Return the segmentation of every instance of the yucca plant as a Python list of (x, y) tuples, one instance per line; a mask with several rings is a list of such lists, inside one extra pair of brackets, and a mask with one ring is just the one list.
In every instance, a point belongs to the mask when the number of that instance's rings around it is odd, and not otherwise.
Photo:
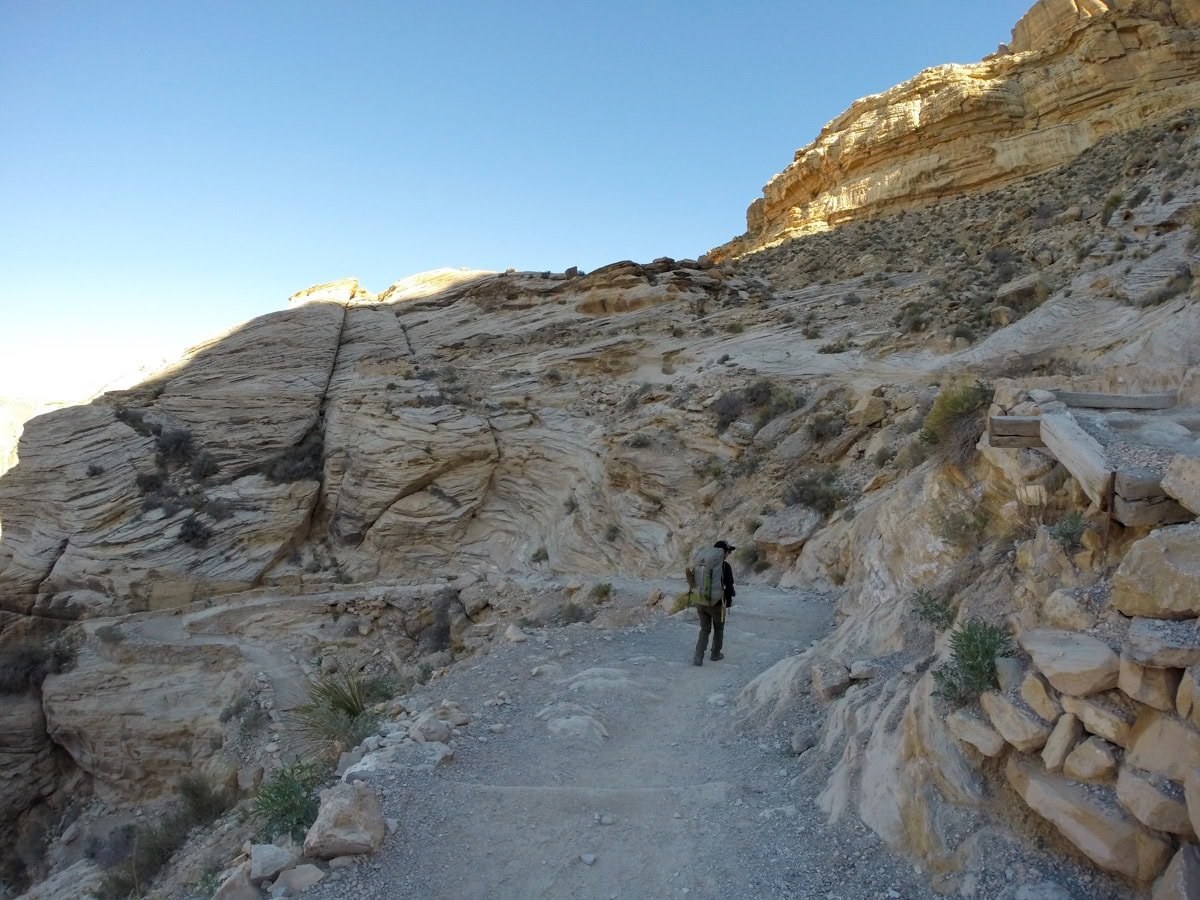
[(356, 672), (324, 674), (309, 687), (309, 702), (294, 709), (290, 716), (300, 732), (312, 743), (339, 752), (352, 748), (373, 733), (380, 718), (369, 707), (392, 694), (386, 681), (370, 678)]

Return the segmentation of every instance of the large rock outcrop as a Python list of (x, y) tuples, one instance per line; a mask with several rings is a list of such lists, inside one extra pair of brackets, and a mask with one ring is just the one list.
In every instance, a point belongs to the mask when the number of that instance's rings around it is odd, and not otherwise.
[(1186, 0), (1153, 4), (1122, 0), (1039, 0), (1015, 28), (1011, 46), (975, 65), (938, 65), (889, 90), (861, 99), (824, 127), (813, 143), (797, 151), (793, 162), (764, 186), (763, 195), (748, 208), (746, 234), (715, 251), (718, 257), (743, 254), (797, 235), (971, 191), (988, 190), (1066, 163), (1108, 135), (1137, 128), (1152, 120), (1200, 105), (1200, 1)]

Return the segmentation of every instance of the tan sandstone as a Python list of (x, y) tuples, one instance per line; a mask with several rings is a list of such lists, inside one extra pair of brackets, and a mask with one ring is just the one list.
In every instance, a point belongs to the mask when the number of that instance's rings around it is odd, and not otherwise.
[(1089, 635), (1055, 629), (1037, 629), (1021, 635), (1020, 644), (1030, 655), (1035, 666), (1058, 691), (1076, 696), (1083, 696), (1108, 690), (1117, 686), (1119, 673), (1119, 656), (1105, 644)]
[(1019, 701), (999, 692), (989, 691), (981, 695), (980, 703), (995, 730), (1009, 743), (1022, 752), (1031, 753), (1040, 750), (1046, 743), (1052, 731), (1052, 726), (1040, 718)]
[(1143, 666), (1122, 655), (1118, 687), (1122, 692), (1137, 701), (1160, 710), (1169, 712), (1175, 709), (1177, 696), (1183, 672), (1176, 668), (1160, 668)]
[(1189, 819), (1182, 785), (1165, 778), (1123, 766), (1118, 775), (1116, 790), (1118, 799), (1122, 806), (1144, 824), (1155, 829), (1181, 835), (1191, 840), (1196, 840)]
[(1158, 876), (1170, 858), (1172, 845), (1127, 815), (1107, 796), (1075, 784), (1011, 755), (1004, 771), (1008, 781), (1031, 809), (1054, 825), (1064, 837), (1101, 867), (1140, 882), (1147, 882)]
[(1133, 544), (1114, 576), (1111, 604), (1126, 616), (1148, 616), (1160, 618), (1189, 618), (1200, 614), (1200, 522), (1158, 528)]
[(1069, 778), (1081, 781), (1106, 781), (1117, 771), (1116, 753), (1113, 745), (1099, 737), (1091, 737), (1078, 745), (1064, 760), (1063, 773)]

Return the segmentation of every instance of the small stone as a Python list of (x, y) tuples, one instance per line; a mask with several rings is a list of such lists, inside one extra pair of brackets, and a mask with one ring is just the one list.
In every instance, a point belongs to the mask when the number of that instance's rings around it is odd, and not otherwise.
[(588, 853), (580, 854), (580, 860), (586, 865), (591, 866), (595, 864), (597, 858), (594, 854)]
[(606, 815), (601, 815), (598, 821), (600, 825), (605, 826), (610, 826), (614, 824), (616, 820), (613, 816), (605, 814)]
[(505, 631), (505, 637), (510, 641), (516, 643), (526, 642), (528, 638), (527, 634), (518, 626), (512, 622)]
[(488, 725), (488, 732), (495, 734), (504, 734), (507, 730), (507, 726), (503, 723), (495, 723)]
[(272, 888), (273, 893), (282, 887), (292, 894), (300, 893), (324, 879), (325, 873), (315, 865), (305, 864), (300, 866), (286, 870), (280, 874)]

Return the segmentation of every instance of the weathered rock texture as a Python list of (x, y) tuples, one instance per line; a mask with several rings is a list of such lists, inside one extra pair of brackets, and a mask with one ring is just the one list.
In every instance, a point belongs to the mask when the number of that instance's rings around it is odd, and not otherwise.
[(716, 251), (718, 256), (744, 254), (793, 235), (826, 229), (848, 221), (934, 201), (969, 190), (987, 190), (1064, 164), (1104, 137), (1200, 104), (1200, 2), (1185, 0), (1149, 4), (1126, 0), (1039, 0), (1014, 29), (1012, 45), (977, 64), (932, 67), (899, 86), (862, 99), (824, 127), (813, 143), (797, 151), (793, 162), (764, 187), (763, 196), (747, 209), (747, 233)]

